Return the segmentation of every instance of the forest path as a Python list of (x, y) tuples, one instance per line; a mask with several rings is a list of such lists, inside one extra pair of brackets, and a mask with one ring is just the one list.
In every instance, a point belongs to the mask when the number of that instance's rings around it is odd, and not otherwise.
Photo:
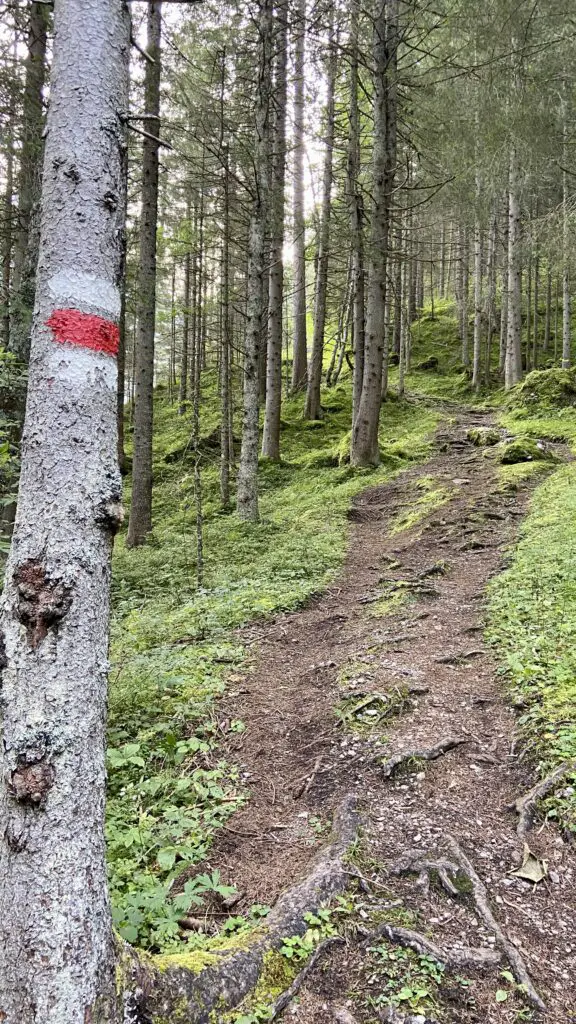
[[(375, 914), (427, 934), (442, 948), (494, 947), (494, 938), (467, 895), (454, 899), (434, 883), (427, 889), (413, 872), (397, 877), (390, 870), (408, 852), (434, 856), (446, 851), (446, 836), (456, 839), (486, 886), (492, 910), (509, 939), (515, 943), (549, 1012), (534, 1017), (513, 985), (498, 975), (509, 963), (484, 971), (461, 968), (468, 984), (447, 973), (441, 985), (441, 1006), (413, 1019), (457, 1022), (576, 1021), (575, 854), (549, 824), (530, 832), (530, 849), (549, 862), (549, 876), (537, 885), (510, 876), (517, 847), (517, 816), (508, 806), (534, 783), (533, 773), (515, 747), (516, 716), (506, 700), (494, 658), (482, 641), (482, 619), (486, 585), (502, 567), (529, 498), (529, 487), (514, 493), (499, 490), (493, 463), (466, 439), (470, 427), (491, 424), (486, 414), (459, 409), (437, 435), (437, 454), (428, 462), (360, 495), (350, 515), (354, 523), (346, 562), (337, 583), (305, 609), (257, 624), (243, 634), (252, 651), (248, 673), (234, 682), (221, 708), (223, 717), (242, 720), (247, 728), (231, 742), (227, 755), (243, 768), (252, 799), (232, 819), (209, 860), (243, 895), (243, 905), (273, 903), (279, 892), (301, 875), (326, 834), (333, 809), (346, 792), (358, 792), (363, 812), (363, 836), (353, 858), (368, 883), (356, 904), (357, 921)], [(410, 1014), (363, 1006), (367, 997), (384, 1002), (400, 990), (427, 986), (422, 962), (401, 955), (390, 963), (353, 942), (330, 952), (313, 971), (285, 1017), (301, 1024), (331, 1024), (335, 1021), (412, 1021)], [(429, 748), (453, 736), (466, 742), (432, 762), (419, 761), (385, 779), (373, 756)], [(397, 532), (402, 518), (443, 499), (408, 530)], [(417, 996), (405, 1002), (418, 1014)], [(390, 969), (398, 975), (387, 990)]]

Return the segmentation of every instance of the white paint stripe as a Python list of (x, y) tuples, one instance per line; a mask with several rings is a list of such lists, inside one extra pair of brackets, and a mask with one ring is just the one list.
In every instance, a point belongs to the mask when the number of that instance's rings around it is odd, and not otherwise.
[(71, 268), (60, 272), (48, 281), (48, 286), (52, 300), (56, 308), (76, 308), (80, 305), (84, 304), (99, 310), (116, 320), (119, 318), (121, 305), (119, 289), (111, 283), (94, 275), (81, 272)]
[(117, 369), (116, 360), (100, 352), (96, 352), (77, 346), (55, 345), (51, 344), (47, 350), (45, 376), (53, 378), (58, 381), (63, 381), (80, 390), (86, 386), (93, 387), (95, 382), (93, 375), (96, 370), (99, 376), (98, 386), (102, 387), (103, 382), (110, 390), (115, 390), (117, 386)]

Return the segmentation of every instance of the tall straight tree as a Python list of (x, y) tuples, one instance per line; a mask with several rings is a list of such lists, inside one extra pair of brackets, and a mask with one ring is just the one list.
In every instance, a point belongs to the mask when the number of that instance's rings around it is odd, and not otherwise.
[(145, 111), (151, 127), (143, 141), (140, 243), (140, 259), (138, 283), (138, 327), (135, 374), (133, 486), (127, 541), (128, 548), (142, 545), (152, 528), (152, 453), (156, 288), (156, 260), (158, 207), (160, 101), (162, 3), (157, 0), (148, 3), (147, 20), (147, 54), (144, 94)]
[(335, 100), (337, 69), (337, 49), (334, 38), (334, 13), (331, 5), (328, 38), (327, 92), (325, 149), (322, 188), (322, 204), (319, 229), (312, 351), (308, 369), (307, 389), (304, 415), (306, 419), (316, 420), (321, 417), (320, 396), (323, 364), (324, 340), (326, 325), (330, 237), (332, 209), (332, 196), (335, 126)]
[(353, 317), (354, 361), (353, 392), (353, 419), (358, 408), (362, 388), (364, 367), (364, 333), (365, 301), (363, 227), (363, 199), (359, 181), (360, 165), (360, 118), (358, 98), (359, 82), (359, 5), (357, 0), (352, 1), (350, 17), (350, 39), (349, 44), (350, 58), (350, 121), (348, 147), (347, 182), (350, 226)]
[(270, 218), (271, 236), (268, 315), (266, 400), (262, 452), (265, 457), (275, 460), (280, 459), (280, 432), (282, 380), (283, 311), (284, 301), (284, 225), (287, 93), (287, 41), (288, 13), (287, 0), (277, 0), (274, 38), (275, 44), (274, 119), (272, 163), (272, 176), (270, 194)]
[(129, 20), (122, 0), (56, 0), (53, 74), (44, 167), (41, 234), (18, 511), (5, 580), (1, 624), (3, 733), (0, 748), (0, 877), (0, 1019), (6, 1024), (63, 1024), (117, 1019), (114, 943), (107, 887), (104, 841), (105, 728), (110, 566), (113, 533), (119, 523), (120, 491), (116, 443), (116, 363), (124, 218), (125, 121), (128, 99)]
[(250, 221), (247, 293), (247, 319), (245, 345), (242, 441), (237, 483), (237, 508), (240, 519), (254, 522), (259, 519), (257, 478), (259, 447), (259, 354), (262, 334), (266, 237), (269, 183), (269, 131), (271, 87), (272, 0), (259, 0), (259, 71), (255, 115), (255, 170), (254, 197)]
[(30, 347), (30, 334), (35, 286), (35, 276), (39, 240), (37, 208), (40, 196), (40, 186), (43, 146), (43, 92), (46, 80), (46, 62), (47, 34), (50, 17), (50, 8), (45, 4), (31, 0), (28, 13), (28, 34), (23, 105), (22, 145), (20, 154), (19, 197), (15, 231), (14, 260), (11, 309), (10, 348), (22, 361), (27, 361)]
[(373, 206), (371, 228), (367, 305), (364, 376), (358, 409), (352, 432), (351, 461), (353, 465), (376, 465), (379, 461), (378, 431), (381, 402), (382, 372), (385, 325), (387, 255), (390, 221), (390, 208), (396, 165), (396, 157), (398, 14), (398, 0), (378, 0), (373, 29), (374, 119), (373, 164)]
[(292, 391), (296, 392), (304, 389), (306, 385), (307, 365), (307, 315), (306, 292), (306, 231), (304, 197), (305, 117), (305, 62), (306, 30), (306, 0), (295, 0), (293, 30), (295, 38), (294, 59), (294, 130), (293, 159), (294, 163), (293, 186), (293, 276), (294, 282)]

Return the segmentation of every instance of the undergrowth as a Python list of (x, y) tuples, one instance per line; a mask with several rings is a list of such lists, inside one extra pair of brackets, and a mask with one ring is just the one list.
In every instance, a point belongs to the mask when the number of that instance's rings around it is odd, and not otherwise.
[[(492, 582), (489, 593), (488, 636), (496, 648), (520, 711), (519, 721), (529, 748), (540, 763), (542, 774), (565, 760), (576, 761), (576, 651), (573, 640), (576, 624), (576, 580), (574, 576), (576, 557), (576, 464), (570, 463), (560, 467), (535, 489), (510, 568)], [(555, 394), (545, 383), (538, 389), (542, 400), (538, 403), (532, 399), (530, 412), (525, 411), (526, 387), (519, 389), (519, 409), (512, 396), (511, 407), (501, 418), (502, 424), (510, 430), (521, 428), (523, 435), (576, 444), (576, 410), (568, 407), (558, 409), (550, 404), (550, 393)], [(547, 803), (548, 813), (561, 819), (564, 826), (576, 834), (576, 800), (573, 786), (567, 786)], [(502, 468), (521, 471), (535, 464)], [(530, 395), (537, 393), (533, 386)]]
[(411, 462), (426, 458), (440, 413), (423, 405), (391, 402), (383, 406), (381, 434), (382, 466), (376, 470), (355, 470), (339, 463), (351, 417), (350, 382), (324, 392), (325, 416), (321, 422), (307, 423), (301, 416), (302, 398), (284, 402), (281, 464), (263, 461), (260, 470), (261, 523), (253, 525), (241, 523), (233, 512), (221, 510), (218, 486), (218, 421), (217, 380), (208, 372), (203, 380), (202, 465), (205, 564), (203, 589), (196, 589), (193, 472), (189, 416), (179, 417), (162, 392), (157, 393), (154, 448), (154, 535), (146, 546), (130, 552), (121, 537), (114, 556), (113, 592), (114, 604), (108, 767), (110, 777), (107, 831), (112, 899), (116, 924), (123, 937), (153, 950), (169, 950), (183, 945), (178, 920), (203, 899), (224, 899), (230, 890), (206, 865), (213, 836), (248, 795), (242, 779), (218, 754), (217, 740), (227, 731), (242, 731), (243, 722), (218, 723), (216, 701), (227, 680), (232, 688), (244, 651), (233, 630), (259, 616), (294, 608), (327, 585), (342, 564), (348, 533), (347, 511), (354, 496), (367, 486), (382, 482)]

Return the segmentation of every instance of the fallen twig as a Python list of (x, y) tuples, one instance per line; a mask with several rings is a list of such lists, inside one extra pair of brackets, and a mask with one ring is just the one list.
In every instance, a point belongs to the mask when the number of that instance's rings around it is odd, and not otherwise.
[(496, 966), (500, 961), (501, 957), (496, 951), (482, 948), (470, 948), (454, 949), (450, 951), (442, 949), (431, 940), (417, 932), (404, 928), (382, 923), (362, 944), (366, 946), (383, 937), (394, 943), (413, 950), (422, 956), (429, 956), (451, 968), (456, 968), (464, 966)]
[[(442, 741), (433, 747), (428, 749), (412, 749), (395, 754), (381, 765), (381, 770), (384, 778), (389, 778), (398, 767), (407, 761), (416, 760), (421, 760), (430, 761), (435, 760), (447, 752), (469, 742), (467, 738), (461, 737), (451, 737)], [(380, 758), (374, 758), (375, 762)]]
[(306, 979), (314, 969), (316, 965), (327, 949), (337, 945), (344, 945), (344, 939), (338, 936), (328, 938), (320, 943), (305, 966), (296, 977), (288, 989), (280, 995), (273, 1005), (268, 1021), (273, 1021), (289, 1005), (292, 1000), (298, 993), (302, 985)]
[(565, 762), (549, 775), (538, 783), (527, 793), (517, 799), (514, 803), (510, 805), (510, 809), (515, 809), (519, 816), (517, 831), (518, 837), (521, 843), (525, 841), (528, 833), (533, 823), (537, 808), (537, 802), (555, 790), (559, 782), (570, 772), (576, 772), (576, 764), (572, 762)]
[(505, 934), (490, 909), (486, 888), (468, 859), (454, 838), (450, 836), (447, 839), (451, 854), (471, 882), (473, 899), (478, 913), (482, 918), (488, 929), (494, 933), (498, 944), (506, 955), (508, 959), (517, 982), (524, 987), (527, 997), (531, 1003), (541, 1011), (545, 1013), (546, 1007), (535, 988), (530, 978), (522, 957), (517, 949)]

